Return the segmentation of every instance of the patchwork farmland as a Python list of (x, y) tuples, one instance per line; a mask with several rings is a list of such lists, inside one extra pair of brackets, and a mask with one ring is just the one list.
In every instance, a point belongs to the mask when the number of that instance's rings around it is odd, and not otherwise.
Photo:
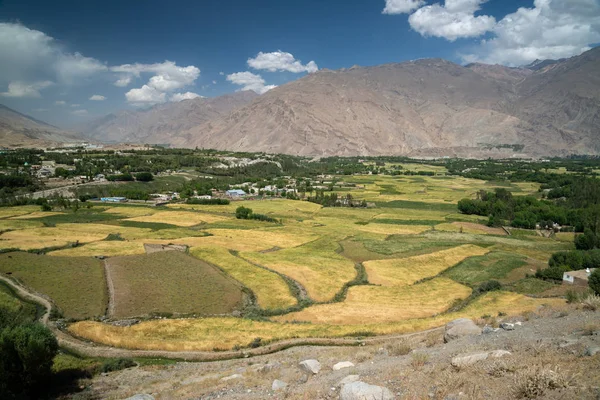
[[(228, 205), (210, 205), (173, 203), (159, 208), (135, 204), (94, 204), (83, 210), (42, 212), (36, 205), (0, 208), (0, 273), (52, 302), (64, 322), (63, 332), (109, 346), (143, 350), (208, 351), (247, 347), (258, 338), (264, 343), (293, 338), (330, 338), (401, 333), (437, 327), (454, 318), (527, 312), (543, 305), (562, 305), (562, 288), (557, 284), (532, 285), (530, 275), (547, 265), (549, 256), (555, 251), (572, 249), (572, 235), (564, 234), (551, 238), (488, 227), (483, 217), (458, 213), (457, 202), (463, 198), (474, 198), (478, 190), (493, 190), (493, 182), (453, 176), (393, 176), (357, 175), (344, 177), (353, 186), (338, 193), (369, 202), (367, 208), (327, 207), (301, 200), (235, 201)], [(238, 206), (244, 206), (271, 219), (265, 221), (237, 219), (235, 213)], [(538, 184), (526, 183), (509, 186), (514, 195), (538, 195)], [(502, 289), (488, 293), (477, 291), (480, 285), (491, 280), (501, 281)], [(119, 326), (118, 320), (137, 320), (133, 326)], [(432, 172), (445, 173), (436, 166), (431, 166)], [(0, 301), (10, 303), (5, 293)]]

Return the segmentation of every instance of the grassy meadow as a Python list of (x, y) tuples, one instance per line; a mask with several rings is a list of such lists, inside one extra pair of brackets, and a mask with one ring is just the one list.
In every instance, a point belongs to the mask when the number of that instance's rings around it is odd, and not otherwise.
[[(531, 231), (490, 228), (483, 217), (459, 214), (456, 203), (463, 198), (474, 198), (478, 191), (504, 187), (516, 195), (537, 195), (539, 184), (492, 182), (445, 175), (445, 168), (420, 164), (401, 164), (407, 170), (435, 172), (436, 176), (403, 176), (358, 175), (336, 177), (347, 184), (336, 192), (369, 202), (369, 208), (327, 208), (305, 201), (275, 199), (235, 201), (228, 205), (170, 204), (164, 208), (130, 204), (96, 205), (78, 210), (42, 212), (38, 206), (0, 207), (0, 253), (0, 272), (51, 298), (66, 317), (83, 320), (70, 325), (69, 330), (78, 336), (101, 343), (135, 349), (208, 350), (247, 346), (258, 336), (265, 342), (290, 338), (354, 336), (399, 333), (435, 327), (457, 317), (479, 318), (484, 315), (515, 314), (533, 310), (542, 305), (560, 306), (565, 300), (551, 296), (564, 295), (556, 285), (527, 276), (544, 267), (553, 251), (572, 249), (573, 234), (560, 234), (552, 238), (541, 237)], [(142, 317), (146, 321), (127, 328), (89, 320), (107, 313), (109, 295), (103, 264), (107, 264), (114, 289), (114, 318)], [(235, 209), (242, 205), (281, 222), (267, 222), (235, 219)], [(185, 244), (188, 253), (174, 251), (146, 254), (144, 244)], [(502, 290), (474, 296), (479, 284), (495, 279), (503, 284)], [(152, 319), (155, 313), (204, 315), (208, 317), (183, 319)], [(0, 303), (15, 308), (7, 293), (0, 292)], [(233, 318), (234, 309), (240, 311), (242, 318)]]

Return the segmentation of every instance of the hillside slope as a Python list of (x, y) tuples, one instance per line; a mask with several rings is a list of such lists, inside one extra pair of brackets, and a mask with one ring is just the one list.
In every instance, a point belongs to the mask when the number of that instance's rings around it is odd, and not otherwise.
[(269, 91), (246, 106), (216, 120), (209, 121), (191, 129), (173, 143), (180, 146), (195, 146), (234, 150), (259, 151), (307, 155), (364, 155), (397, 154), (427, 156), (457, 155), (464, 156), (479, 156), (490, 154), (490, 148), (512, 156), (516, 145), (524, 145), (521, 155), (597, 154), (600, 150), (598, 115), (600, 108), (600, 47), (580, 55), (535, 72), (477, 64), (469, 69), (441, 59), (429, 59), (370, 67), (357, 67), (335, 71), (323, 70)]
[(178, 135), (196, 126), (224, 115), (248, 103), (259, 95), (249, 91), (244, 91), (213, 98), (199, 98), (173, 103), (168, 103), (155, 106), (145, 110), (123, 111), (94, 120), (78, 129), (86, 135), (99, 141), (110, 142), (159, 143), (172, 143), (176, 141), (181, 142), (186, 140), (186, 134), (181, 139)]
[(74, 133), (64, 131), (54, 126), (19, 112), (0, 104), (0, 145), (12, 147), (44, 146), (67, 142), (83, 142), (82, 138)]

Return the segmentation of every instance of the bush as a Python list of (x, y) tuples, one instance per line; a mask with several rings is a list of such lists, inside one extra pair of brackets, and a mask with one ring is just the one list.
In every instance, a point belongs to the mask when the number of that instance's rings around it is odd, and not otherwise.
[(536, 272), (535, 277), (539, 279), (550, 280), (562, 281), (564, 272), (567, 272), (571, 270), (568, 266), (561, 266), (555, 267), (551, 267), (544, 269), (538, 269)]
[(111, 360), (104, 362), (100, 368), (101, 372), (108, 372), (117, 371), (136, 366), (136, 364), (133, 360), (126, 358), (121, 358), (119, 359)]
[(37, 395), (45, 393), (45, 385), (50, 379), (53, 359), (58, 351), (58, 342), (51, 332), (44, 326), (40, 324), (26, 324), (10, 328), (5, 328), (0, 334), (0, 398), (37, 398)]
[(241, 206), (236, 209), (236, 214), (235, 214), (237, 219), (250, 219), (253, 211), (252, 210), (252, 209), (242, 206)]
[(600, 268), (598, 268), (593, 271), (588, 280), (589, 287), (598, 295), (600, 295)]
[(140, 172), (135, 174), (135, 178), (137, 181), (146, 182), (152, 181), (154, 178), (151, 172)]
[(501, 283), (495, 280), (489, 280), (491, 281), (482, 282), (476, 290), (476, 293), (483, 293), (491, 291), (500, 290), (502, 287)]

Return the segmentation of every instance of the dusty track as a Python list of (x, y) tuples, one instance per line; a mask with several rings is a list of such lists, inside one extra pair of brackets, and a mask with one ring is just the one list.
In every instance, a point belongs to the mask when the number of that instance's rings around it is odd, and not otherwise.
[(115, 301), (115, 297), (114, 284), (111, 273), (111, 269), (109, 265), (109, 260), (104, 260), (103, 262), (108, 293), (108, 302), (106, 315), (110, 318), (114, 315)]
[(0, 279), (8, 284), (24, 298), (37, 302), (45, 307), (46, 311), (41, 320), (56, 336), (60, 346), (84, 356), (93, 357), (124, 358), (136, 358), (145, 357), (175, 359), (194, 361), (216, 361), (270, 354), (292, 347), (303, 346), (355, 346), (365, 344), (375, 344), (384, 343), (388, 341), (428, 334), (432, 332), (441, 331), (443, 327), (407, 334), (360, 339), (352, 338), (313, 338), (284, 340), (254, 349), (246, 349), (239, 351), (213, 352), (197, 351), (185, 351), (181, 352), (171, 351), (139, 350), (133, 350), (117, 348), (87, 342), (72, 336), (57, 328), (53, 322), (49, 321), (49, 317), (52, 307), (51, 302), (39, 295), (1, 275)]

